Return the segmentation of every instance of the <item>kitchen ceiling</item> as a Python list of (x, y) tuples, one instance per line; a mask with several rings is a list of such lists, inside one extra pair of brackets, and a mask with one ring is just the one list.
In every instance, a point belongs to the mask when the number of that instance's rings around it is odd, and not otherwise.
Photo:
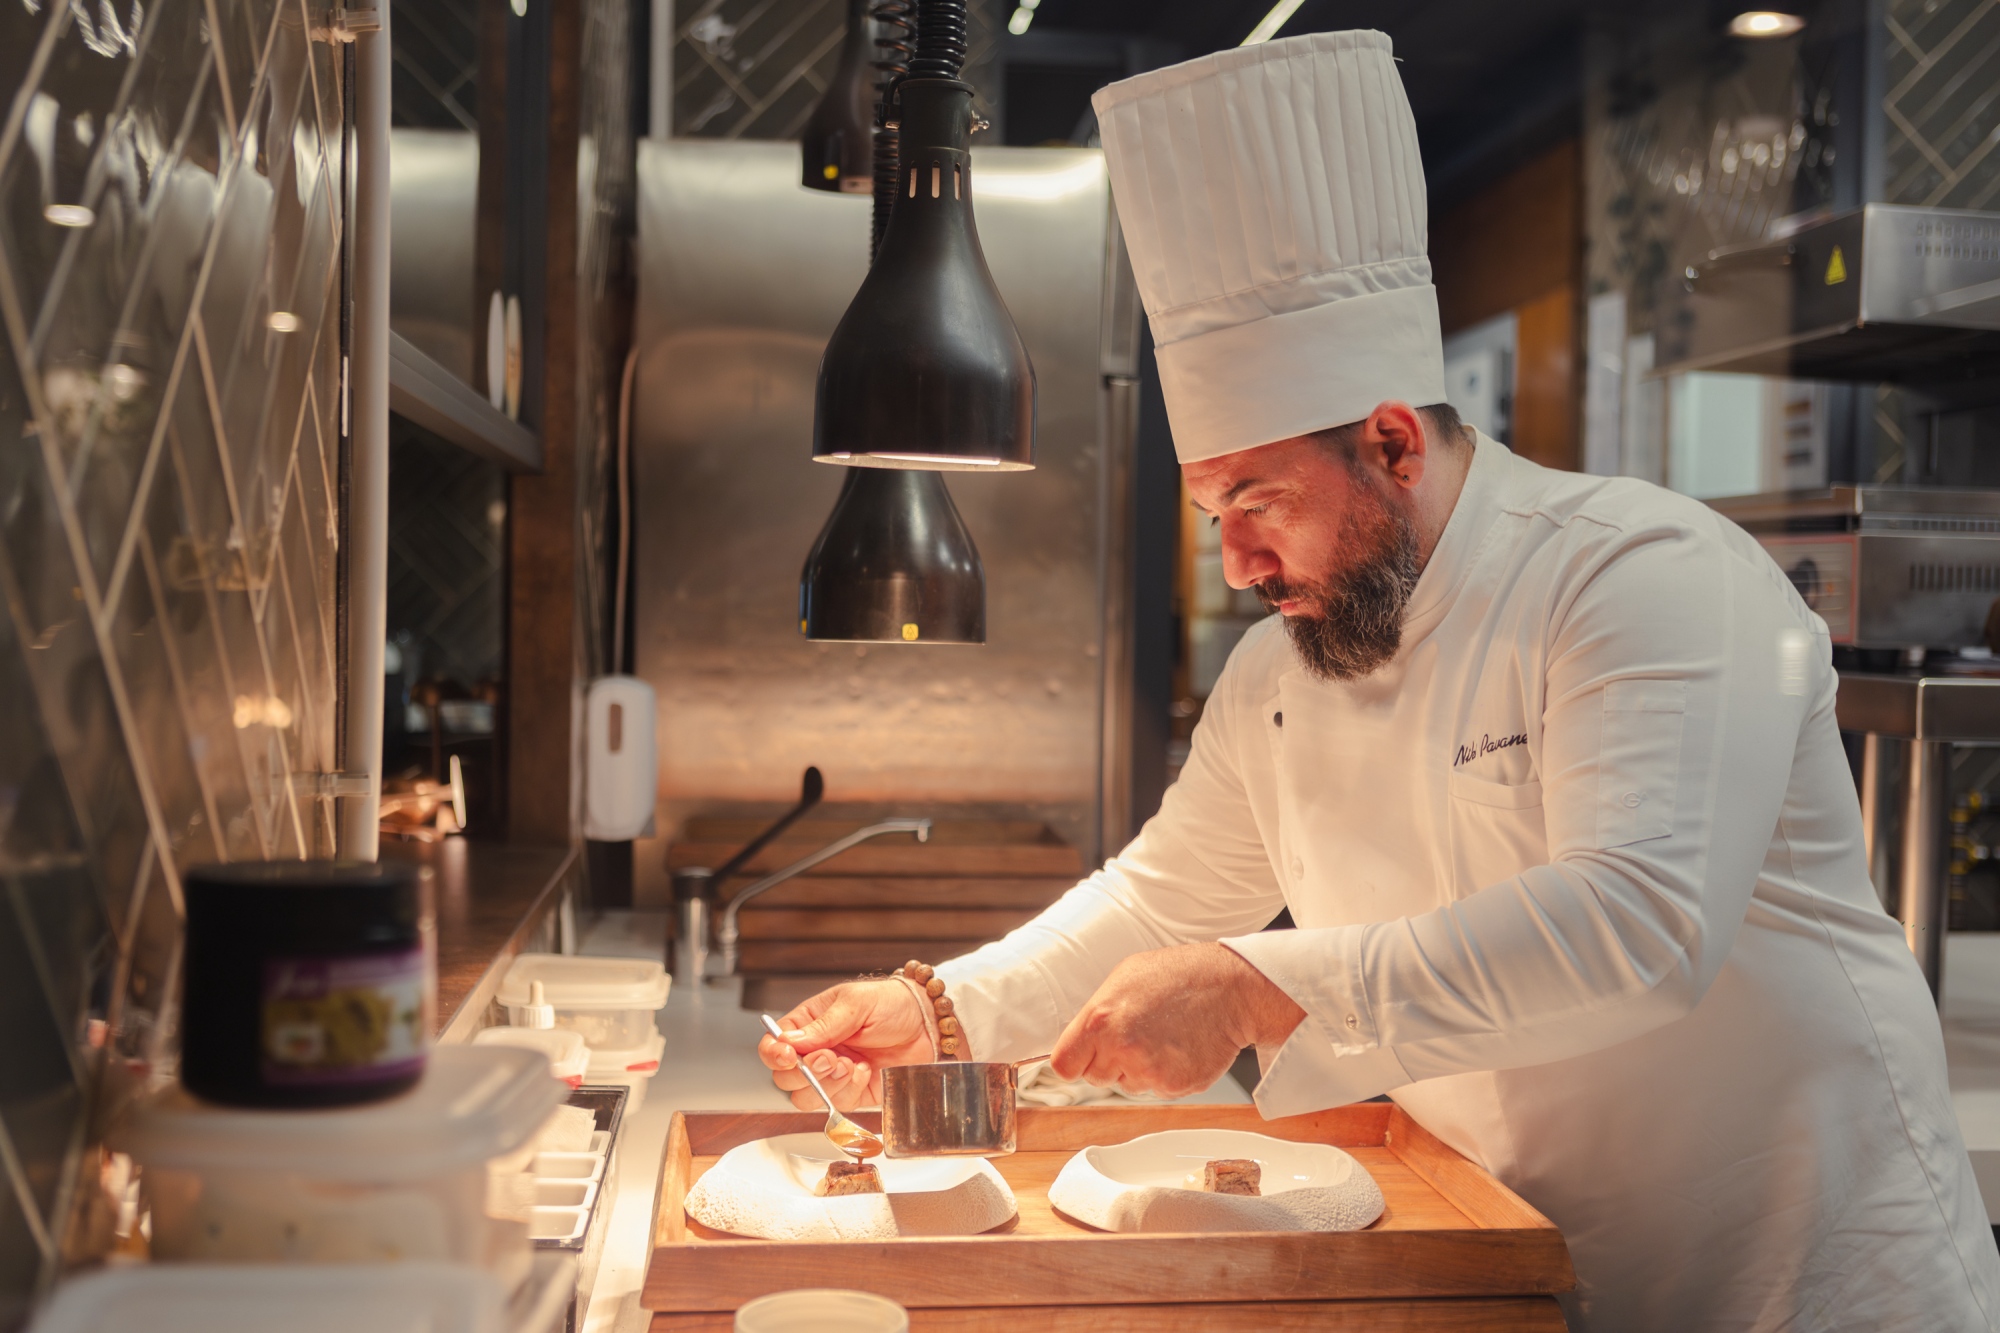
[[(1419, 132), (1434, 213), (1451, 206), (1501, 174), (1580, 131), (1586, 29), (1596, 30), (1623, 44), (1662, 24), (1684, 40), (1713, 41), (1718, 52), (1739, 42), (1726, 36), (1728, 20), (1752, 0), (1304, 0), (1276, 36), (1356, 28), (1379, 28), (1392, 38)], [(1088, 93), (1096, 81), (1235, 46), (1265, 17), (1275, 0), (1040, 0), (1027, 35), (1005, 39), (1009, 116), (1022, 115), (1021, 134), (1009, 127), (1008, 142), (1039, 143), (1048, 134), (1068, 137), (1086, 114)], [(1864, 26), (1863, 6), (1855, 0), (1798, 0), (1783, 7), (1807, 17), (1810, 43)], [(1011, 13), (1017, 0), (1000, 0), (1000, 14)]]
[[(1377, 28), (1392, 36), (1419, 124), (1451, 117), (1481, 103), (1484, 80), (1529, 56), (1554, 39), (1575, 36), (1590, 0), (1305, 0), (1278, 35), (1357, 28)], [(1080, 31), (1148, 36), (1177, 46), (1186, 58), (1238, 44), (1270, 8), (1270, 0), (1224, 3), (1213, 0), (1044, 0), (1035, 14), (1033, 32)]]

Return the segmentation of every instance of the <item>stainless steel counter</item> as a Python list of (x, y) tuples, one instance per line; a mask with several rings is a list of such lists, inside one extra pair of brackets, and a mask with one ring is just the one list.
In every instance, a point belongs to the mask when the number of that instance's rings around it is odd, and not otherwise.
[[(1840, 728), (1865, 735), (1861, 799), (1868, 861), (1879, 887), (1894, 886), (1893, 906), (1935, 996), (1940, 995), (1949, 907), (1945, 878), (1949, 860), (1950, 751), (1953, 744), (2000, 743), (2000, 678), (1842, 673), (1836, 707)], [(1892, 872), (1886, 842), (1888, 767), (1897, 762), (1899, 750), (1904, 770), (1901, 850)]]

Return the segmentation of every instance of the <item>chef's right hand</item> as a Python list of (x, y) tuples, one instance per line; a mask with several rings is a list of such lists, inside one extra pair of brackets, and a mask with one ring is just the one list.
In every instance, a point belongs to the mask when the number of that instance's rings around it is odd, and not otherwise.
[(911, 989), (893, 978), (842, 983), (811, 998), (780, 1020), (783, 1039), (766, 1036), (759, 1041), (758, 1054), (773, 1072), (773, 1081), (800, 1109), (819, 1110), (822, 1104), (797, 1066), (802, 1058), (842, 1111), (881, 1104), (880, 1070), (888, 1066), (931, 1062), (936, 1058), (923, 1011)]

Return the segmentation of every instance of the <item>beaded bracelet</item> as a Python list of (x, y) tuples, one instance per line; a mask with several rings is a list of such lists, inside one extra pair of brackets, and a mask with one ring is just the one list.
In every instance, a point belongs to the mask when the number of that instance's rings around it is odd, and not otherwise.
[(944, 994), (945, 984), (932, 967), (912, 959), (895, 973), (922, 989), (930, 1002), (937, 1024), (939, 1056), (941, 1060), (961, 1059), (962, 1033), (959, 1021), (955, 1016), (953, 1002)]

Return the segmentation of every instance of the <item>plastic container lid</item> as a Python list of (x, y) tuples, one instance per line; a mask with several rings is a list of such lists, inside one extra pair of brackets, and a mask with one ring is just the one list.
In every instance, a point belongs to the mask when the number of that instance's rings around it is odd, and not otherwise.
[(113, 1136), (113, 1145), (149, 1166), (191, 1170), (218, 1169), (301, 1175), (317, 1179), (369, 1183), (430, 1179), (489, 1161), (526, 1143), (568, 1095), (564, 1085), (551, 1077), (549, 1061), (540, 1053), (509, 1046), (454, 1046), (435, 1048), (422, 1081), (409, 1092), (388, 1101), (330, 1110), (246, 1110), (202, 1104), (176, 1086), (135, 1112), (130, 1124)]
[(591, 1051), (581, 1034), (568, 1029), (522, 1027), (489, 1027), (475, 1034), (472, 1040), (474, 1046), (502, 1046), (539, 1051), (550, 1061), (555, 1077), (576, 1084), (587, 1071), (591, 1060)]
[(531, 953), (519, 955), (510, 966), (498, 993), (499, 1003), (513, 1008), (529, 1005), (531, 983), (543, 982), (546, 1002), (558, 1009), (658, 1009), (666, 1004), (670, 981), (661, 960), (587, 957)]

